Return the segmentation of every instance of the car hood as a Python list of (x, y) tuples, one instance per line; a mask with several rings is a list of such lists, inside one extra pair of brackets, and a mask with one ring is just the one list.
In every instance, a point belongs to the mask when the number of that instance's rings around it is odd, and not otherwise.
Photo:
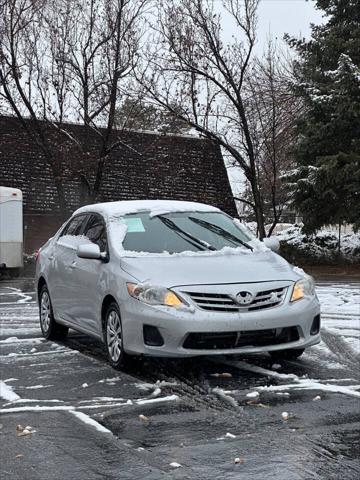
[(146, 282), (167, 287), (174, 287), (188, 285), (201, 285), (235, 283), (247, 283), (283, 280), (294, 281), (298, 280), (299, 276), (287, 261), (278, 255), (270, 251), (250, 254), (226, 255), (208, 255), (204, 254), (191, 256), (152, 256), (122, 257), (121, 262), (121, 268), (140, 282)]

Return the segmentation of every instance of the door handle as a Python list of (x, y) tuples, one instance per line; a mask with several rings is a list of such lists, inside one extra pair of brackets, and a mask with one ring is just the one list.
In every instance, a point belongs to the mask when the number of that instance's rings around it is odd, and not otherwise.
[(69, 267), (71, 269), (72, 269), (76, 268), (77, 264), (76, 265), (76, 261), (73, 261)]

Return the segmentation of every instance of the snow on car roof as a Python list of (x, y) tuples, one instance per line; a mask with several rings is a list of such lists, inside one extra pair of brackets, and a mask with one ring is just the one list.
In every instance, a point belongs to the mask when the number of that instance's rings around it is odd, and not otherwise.
[(201, 203), (193, 202), (169, 200), (133, 200), (129, 201), (121, 201), (101, 203), (83, 206), (75, 211), (73, 215), (86, 212), (97, 212), (101, 214), (106, 218), (117, 217), (128, 214), (131, 214), (139, 212), (149, 211), (150, 218), (151, 217), (173, 212), (219, 212), (220, 210), (215, 207)]

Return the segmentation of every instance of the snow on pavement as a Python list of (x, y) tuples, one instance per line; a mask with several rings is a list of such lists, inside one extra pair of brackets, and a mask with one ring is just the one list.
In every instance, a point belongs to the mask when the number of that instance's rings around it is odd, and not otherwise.
[(86, 424), (91, 426), (92, 427), (93, 427), (100, 432), (105, 433), (110, 433), (112, 436), (112, 432), (106, 428), (98, 422), (86, 414), (85, 413), (74, 410), (70, 410), (70, 413)]
[[(36, 337), (41, 337), (41, 332), (39, 327), (38, 312), (38, 306), (35, 297), (35, 292), (27, 292), (25, 296), (20, 289), (11, 287), (2, 287), (0, 294), (0, 336), (3, 344), (7, 342), (12, 343), (25, 342), (28, 340), (34, 341)], [(39, 340), (43, 341), (41, 338)]]
[(320, 301), (321, 305), (322, 329), (342, 339), (354, 353), (356, 355), (360, 355), (360, 283), (350, 283), (348, 284), (322, 284), (317, 286), (316, 291)]
[(20, 396), (16, 394), (13, 390), (11, 386), (7, 385), (4, 381), (0, 381), (0, 398), (12, 402), (17, 400), (20, 399)]
[[(13, 296), (18, 297), (15, 301), (16, 304), (32, 303), (32, 296), (33, 292), (24, 292), (20, 289), (11, 287), (4, 287), (5, 291), (4, 292), (0, 292), (0, 298), (2, 297), (6, 297)], [(8, 301), (4, 301), (6, 302), (1, 302), (3, 306), (4, 305), (13, 305), (14, 302)]]
[[(0, 347), (10, 353), (1, 356), (1, 360), (18, 361), (45, 356), (70, 354), (83, 355), (78, 350), (44, 341), (41, 337), (38, 321), (38, 309), (34, 292), (23, 292), (15, 288), (7, 288), (0, 293), (0, 336), (1, 334)], [(138, 383), (135, 387), (147, 393), (146, 398), (136, 398), (124, 399), (117, 397), (94, 397), (85, 402), (67, 402), (63, 405), (48, 405), (60, 401), (55, 399), (44, 399), (35, 401), (21, 397), (3, 380), (0, 385), (1, 398), (11, 403), (3, 407), (0, 412), (4, 413), (30, 411), (47, 411), (64, 410), (76, 415), (78, 419), (95, 427), (88, 415), (82, 414), (81, 410), (97, 410), (103, 408), (127, 408), (132, 405), (145, 405), (160, 402), (173, 402), (180, 399), (175, 394), (161, 396), (163, 387), (176, 387), (176, 382), (159, 381), (152, 383)], [(360, 350), (360, 293), (359, 284), (350, 283), (348, 284), (321, 284), (317, 286), (317, 292), (322, 308), (322, 325), (325, 337), (329, 335), (344, 343), (349, 350), (348, 356), (356, 355)], [(283, 373), (265, 368), (246, 362), (224, 362), (230, 365), (275, 380), (276, 384), (258, 385), (253, 393), (247, 394), (247, 398), (257, 398), (263, 393), (287, 394), (295, 390), (316, 390), (332, 393), (337, 393), (360, 398), (360, 387), (349, 374), (347, 379), (331, 379), (323, 380), (300, 377), (292, 373)], [(308, 359), (314, 362), (313, 351), (327, 368), (344, 369), (341, 356), (336, 356), (327, 343), (323, 342), (309, 350)], [(220, 388), (214, 388), (213, 393), (234, 406), (238, 406), (237, 401), (231, 396), (235, 391), (229, 392)], [(30, 391), (53, 387), (50, 383), (35, 383), (20, 388)], [(115, 386), (121, 377), (113, 377), (97, 380), (105, 385)], [(17, 352), (12, 351), (17, 347)]]
[[(321, 304), (322, 315), (328, 317), (332, 317), (341, 316), (339, 317), (349, 316), (352, 318), (357, 318), (358, 323), (360, 320), (360, 283), (350, 283), (348, 284), (323, 284), (317, 285), (316, 290), (318, 296)], [(359, 323), (358, 326), (360, 328)]]

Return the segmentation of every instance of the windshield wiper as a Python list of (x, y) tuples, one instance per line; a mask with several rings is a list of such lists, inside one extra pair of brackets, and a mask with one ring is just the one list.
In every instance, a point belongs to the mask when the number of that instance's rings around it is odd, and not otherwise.
[(180, 228), (176, 223), (169, 219), (160, 215), (156, 216), (169, 228), (173, 230), (180, 236), (189, 243), (198, 248), (202, 250), (210, 250), (214, 251), (217, 249), (205, 241), (200, 239), (199, 239), (191, 234)]
[(253, 248), (245, 242), (240, 239), (226, 230), (219, 226), (204, 220), (199, 219), (192, 217), (188, 217), (190, 220), (194, 222), (228, 240), (232, 243), (238, 245), (240, 244), (245, 247), (253, 251)]

